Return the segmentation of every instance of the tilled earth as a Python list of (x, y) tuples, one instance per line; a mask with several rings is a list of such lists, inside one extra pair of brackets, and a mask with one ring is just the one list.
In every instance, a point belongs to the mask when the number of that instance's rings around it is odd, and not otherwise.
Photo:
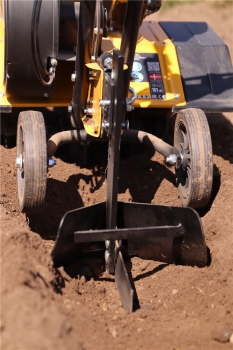
[[(68, 210), (104, 201), (106, 194), (106, 156), (102, 160), (97, 147), (93, 151), (95, 156), (87, 167), (67, 160), (65, 154), (66, 148), (56, 154), (57, 166), (49, 170), (46, 203), (42, 211), (36, 215), (27, 215), (19, 213), (16, 190), (15, 148), (7, 149), (1, 146), (1, 317), (0, 325), (1, 333), (1, 348), (10, 350), (53, 349), (172, 349), (180, 350), (193, 349), (233, 349), (233, 255), (232, 220), (233, 206), (233, 113), (208, 115), (213, 145), (214, 161), (214, 181), (210, 204), (199, 212), (211, 258), (210, 266), (203, 268), (170, 265), (163, 263), (133, 258), (129, 263), (140, 306), (133, 314), (127, 314), (122, 307), (113, 277), (105, 272), (103, 260), (84, 260), (77, 262), (66, 268), (54, 268), (50, 254), (61, 217)], [(170, 205), (180, 205), (176, 187), (173, 168), (165, 167), (163, 156), (144, 149), (129, 157), (122, 157), (120, 167), (119, 200)], [(207, 21), (229, 45), (232, 55), (232, 3), (209, 3), (180, 4), (173, 8), (161, 11), (152, 18), (159, 20), (190, 20)], [(163, 135), (166, 140), (172, 141), (172, 135)]]

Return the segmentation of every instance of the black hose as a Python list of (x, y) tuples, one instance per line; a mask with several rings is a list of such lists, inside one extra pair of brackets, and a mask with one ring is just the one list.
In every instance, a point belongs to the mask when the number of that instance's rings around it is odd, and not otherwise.
[(46, 76), (50, 75), (43, 63), (41, 59), (40, 52), (38, 36), (38, 28), (40, 15), (42, 0), (35, 0), (34, 2), (32, 14), (31, 29), (31, 39), (32, 53), (33, 61), (36, 73), (38, 77), (42, 84), (46, 86), (51, 84), (54, 78), (54, 74), (49, 77), (49, 81), (47, 83), (44, 79), (41, 73), (42, 70)]

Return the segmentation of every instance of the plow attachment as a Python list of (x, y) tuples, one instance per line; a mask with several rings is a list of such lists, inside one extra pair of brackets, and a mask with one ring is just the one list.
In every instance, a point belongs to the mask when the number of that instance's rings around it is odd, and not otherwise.
[[(60, 224), (56, 241), (52, 254), (53, 259), (56, 266), (67, 266), (73, 259), (81, 258), (83, 254), (88, 252), (90, 243), (97, 242), (102, 242), (99, 246), (105, 256), (106, 264), (110, 258), (114, 261), (114, 269), (115, 279), (122, 302), (124, 308), (129, 312), (133, 312), (133, 290), (124, 263), (122, 255), (137, 256), (141, 258), (154, 260), (168, 263), (172, 263), (203, 267), (207, 265), (207, 250), (200, 220), (197, 213), (192, 208), (171, 207), (147, 204), (117, 202), (117, 224), (115, 229), (106, 229), (106, 202), (101, 203), (67, 212), (64, 216)], [(110, 243), (114, 243), (114, 251), (109, 250)]]
[[(130, 77), (134, 58), (132, 53), (136, 48), (137, 35), (129, 36), (133, 33), (126, 26), (122, 41), (120, 50), (114, 49), (112, 56), (105, 57), (101, 56), (104, 73), (99, 74), (99, 69), (96, 64), (88, 67), (93, 69), (88, 72), (91, 76), (89, 94), (92, 101), (92, 116), (82, 118), (87, 132), (99, 134), (98, 119), (94, 120), (94, 114), (97, 107), (96, 102), (98, 98), (93, 92), (99, 85), (98, 77), (104, 77), (102, 100), (99, 104), (103, 107), (103, 123), (108, 139), (107, 192), (105, 202), (67, 212), (61, 221), (55, 245), (52, 254), (55, 266), (68, 265), (72, 260), (81, 258), (89, 250), (93, 257), (93, 243), (95, 242), (99, 252), (102, 250), (102, 255), (105, 259), (106, 268), (108, 272), (115, 275), (115, 279), (122, 302), (123, 307), (129, 312), (133, 312), (134, 289), (130, 281), (123, 259), (124, 255), (141, 257), (147, 259), (152, 259), (169, 263), (175, 263), (202, 267), (207, 264), (207, 252), (201, 224), (198, 215), (194, 210), (189, 208), (160, 206), (148, 204), (117, 202), (118, 193), (119, 164), (122, 127), (125, 121), (125, 115), (134, 99), (127, 99)], [(143, 2), (133, 2), (129, 1), (125, 18), (132, 12), (131, 6), (138, 4), (134, 9), (134, 21), (138, 30), (142, 13)], [(74, 109), (74, 120), (78, 120), (78, 116)], [(111, 60), (111, 68), (106, 64), (107, 60)], [(175, 149), (178, 159), (180, 153)], [(80, 98), (77, 105), (82, 105)], [(77, 54), (75, 63), (79, 62)], [(78, 96), (74, 90), (74, 98)], [(79, 78), (78, 69), (76, 73)]]

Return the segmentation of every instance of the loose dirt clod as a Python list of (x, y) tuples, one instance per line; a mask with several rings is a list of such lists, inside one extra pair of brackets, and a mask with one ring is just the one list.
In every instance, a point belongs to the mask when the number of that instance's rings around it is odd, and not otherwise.
[(214, 339), (222, 343), (225, 343), (229, 341), (230, 339), (231, 334), (231, 330), (227, 327), (225, 326), (221, 326), (217, 328), (213, 331), (214, 337)]

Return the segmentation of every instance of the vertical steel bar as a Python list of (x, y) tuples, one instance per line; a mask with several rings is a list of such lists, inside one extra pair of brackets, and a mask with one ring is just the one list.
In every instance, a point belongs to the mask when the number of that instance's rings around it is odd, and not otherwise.
[[(114, 83), (113, 94), (113, 112), (111, 117), (110, 115), (108, 154), (107, 186), (106, 216), (106, 228), (111, 229), (116, 228), (117, 212), (117, 201), (118, 187), (119, 169), (120, 147), (121, 127), (121, 123), (123, 111), (123, 96), (124, 76), (124, 72), (123, 68), (124, 64), (124, 57), (119, 50), (113, 50), (113, 70), (112, 74)], [(109, 273), (114, 273), (114, 255), (115, 245), (114, 241), (110, 241), (109, 252), (109, 257), (108, 261), (107, 266)]]
[(124, 97), (127, 97), (130, 81), (130, 75), (131, 75), (134, 58), (136, 45), (138, 36), (139, 29), (141, 22), (142, 18), (143, 6), (144, 0), (128, 0), (123, 30), (120, 50), (124, 57), (124, 62), (129, 68), (125, 71), (124, 84)]

